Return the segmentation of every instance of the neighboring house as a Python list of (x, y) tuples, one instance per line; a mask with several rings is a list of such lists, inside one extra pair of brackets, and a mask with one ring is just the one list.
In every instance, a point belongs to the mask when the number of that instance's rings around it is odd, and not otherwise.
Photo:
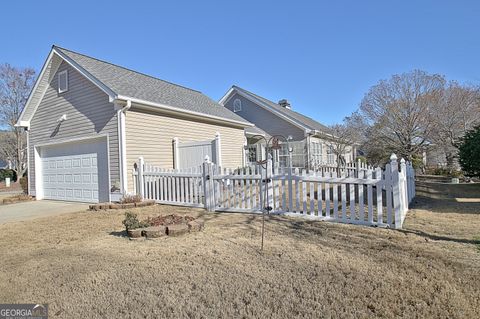
[(5, 160), (0, 159), (0, 169), (8, 169), (9, 167), (9, 163)]
[(90, 202), (101, 202), (119, 199), (121, 195), (131, 193), (133, 189), (132, 175), (135, 164), (142, 155), (146, 163), (165, 168), (181, 168), (187, 165), (200, 165), (207, 154), (213, 161), (225, 167), (235, 168), (243, 165), (244, 128), (253, 126), (241, 117), (223, 107), (200, 92), (174, 84), (62, 48), (53, 46), (17, 124), (28, 129), (28, 155), (29, 193), (39, 199), (51, 199)]
[[(291, 137), (290, 145), (292, 150), (292, 167), (315, 168), (326, 165), (337, 165), (337, 157), (334, 153), (334, 136), (332, 136), (328, 127), (300, 113), (294, 111), (286, 99), (276, 103), (237, 86), (232, 86), (219, 102), (227, 108), (255, 125), (255, 127), (246, 129), (245, 133), (247, 140), (246, 155), (248, 163), (265, 159), (264, 140), (258, 134), (268, 138), (275, 135), (281, 135), (287, 138)], [(273, 157), (283, 166), (287, 166), (289, 153), (284, 148)], [(347, 147), (346, 152), (342, 155), (345, 162), (349, 163), (355, 160), (355, 147)]]
[[(445, 149), (434, 144), (427, 144), (424, 148), (422, 155), (423, 156), (422, 161), (424, 166), (431, 169), (438, 168), (448, 168), (448, 163)], [(458, 159), (458, 150), (452, 147), (450, 147), (449, 151), (452, 156), (451, 164), (453, 169), (460, 170), (461, 168)]]

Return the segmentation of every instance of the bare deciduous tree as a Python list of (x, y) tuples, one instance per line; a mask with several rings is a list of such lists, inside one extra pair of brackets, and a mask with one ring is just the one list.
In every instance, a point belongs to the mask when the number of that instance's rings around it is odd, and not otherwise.
[(440, 99), (445, 83), (444, 77), (436, 74), (430, 74), (419, 70), (415, 70), (411, 72), (393, 76), (388, 80), (382, 80), (376, 85), (372, 87), (361, 102), (360, 110), (368, 125), (369, 133), (375, 139), (376, 143), (381, 143), (384, 149), (390, 150), (411, 161), (415, 154), (419, 154), (427, 141), (433, 125), (431, 114)]
[(448, 168), (451, 172), (454, 168), (454, 163), (457, 157), (458, 152), (457, 145), (461, 138), (465, 135), (467, 131), (473, 128), (476, 124), (480, 123), (480, 88), (471, 86), (460, 85), (459, 83), (452, 81), (448, 85), (443, 92), (442, 97), (432, 115), (433, 126), (431, 131), (430, 138), (435, 147), (443, 152), (446, 159)]
[(328, 141), (331, 150), (335, 155), (337, 162), (337, 166), (342, 166), (346, 164), (345, 155), (348, 151), (355, 152), (356, 147), (360, 142), (364, 124), (363, 125), (363, 120), (358, 112), (354, 112), (350, 117), (345, 117), (342, 123), (331, 125), (329, 134), (326, 133), (322, 134), (322, 139)]
[(16, 123), (25, 105), (34, 83), (35, 79), (35, 71), (31, 68), (16, 68), (7, 63), (0, 66), (0, 125), (6, 127), (9, 132), (3, 135), (0, 145), (0, 156), (8, 159), (13, 163), (13, 168), (16, 172), (19, 179), (24, 174), (27, 168), (26, 165), (27, 158), (26, 149), (26, 140), (24, 130), (15, 126)]

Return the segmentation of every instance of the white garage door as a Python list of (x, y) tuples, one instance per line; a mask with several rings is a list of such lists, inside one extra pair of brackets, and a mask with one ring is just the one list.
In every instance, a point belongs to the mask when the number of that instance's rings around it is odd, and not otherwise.
[(108, 201), (108, 173), (106, 145), (106, 141), (102, 140), (93, 142), (88, 142), (51, 146), (41, 149), (42, 174), (44, 198), (47, 199), (71, 201), (90, 202)]

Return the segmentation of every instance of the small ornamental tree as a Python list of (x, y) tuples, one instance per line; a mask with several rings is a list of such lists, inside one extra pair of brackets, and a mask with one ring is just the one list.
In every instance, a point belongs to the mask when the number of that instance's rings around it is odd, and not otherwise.
[(467, 132), (459, 144), (459, 161), (462, 168), (467, 176), (475, 176), (480, 177), (480, 124), (473, 129)]

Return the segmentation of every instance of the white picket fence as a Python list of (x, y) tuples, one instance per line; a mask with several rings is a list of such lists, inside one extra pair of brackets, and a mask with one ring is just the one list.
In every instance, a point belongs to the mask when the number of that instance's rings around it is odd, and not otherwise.
[(265, 168), (259, 165), (235, 170), (218, 167), (207, 160), (201, 167), (181, 170), (163, 169), (146, 164), (139, 158), (138, 170), (133, 172), (135, 191), (147, 199), (152, 199), (164, 204), (198, 207), (203, 207), (210, 211), (245, 212), (258, 213), (264, 209), (273, 214), (282, 214), (336, 222), (387, 227), (401, 228), (410, 203), (415, 195), (414, 170), (410, 163), (401, 160), (399, 164), (394, 153), (384, 169), (368, 167), (359, 162), (344, 168), (331, 167), (314, 171), (273, 167), (270, 159)]

